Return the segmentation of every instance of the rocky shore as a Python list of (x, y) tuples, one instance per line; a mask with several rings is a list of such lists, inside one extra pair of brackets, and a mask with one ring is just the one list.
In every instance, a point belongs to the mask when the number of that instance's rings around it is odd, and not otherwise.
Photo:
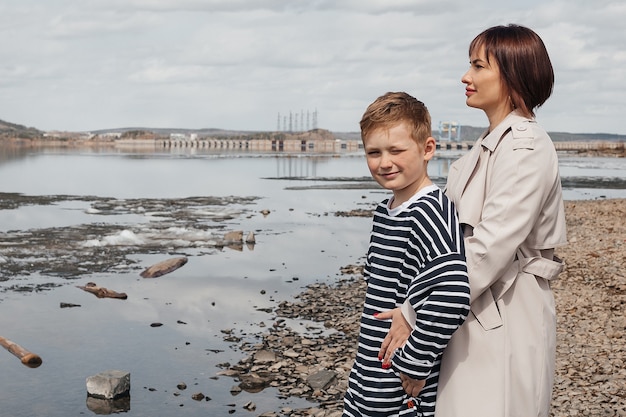
[[(551, 417), (588, 416), (626, 416), (626, 310), (626, 274), (623, 268), (626, 261), (626, 200), (576, 201), (565, 202), (569, 245), (558, 250), (558, 255), (566, 261), (566, 269), (553, 286), (557, 304), (558, 322), (557, 366)], [(281, 302), (276, 310), (273, 324), (267, 327), (257, 344), (244, 344), (239, 347), (249, 355), (237, 364), (227, 368), (220, 374), (233, 376), (239, 385), (233, 388), (258, 392), (268, 386), (277, 388), (281, 397), (296, 396), (312, 400), (312, 407), (303, 409), (284, 409), (259, 414), (264, 417), (279, 416), (300, 416), (333, 417), (341, 415), (343, 395), (347, 384), (347, 377), (355, 354), (359, 320), (365, 289), (360, 266), (350, 265), (342, 269), (343, 278), (333, 285), (315, 284), (308, 287), (292, 302)], [(303, 320), (305, 331), (292, 325)]]

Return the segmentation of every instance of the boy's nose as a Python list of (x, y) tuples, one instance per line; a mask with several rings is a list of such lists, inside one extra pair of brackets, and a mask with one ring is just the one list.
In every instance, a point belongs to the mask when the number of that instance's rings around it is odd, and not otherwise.
[(388, 167), (392, 165), (392, 159), (390, 154), (386, 153), (382, 153), (380, 163), (381, 167)]

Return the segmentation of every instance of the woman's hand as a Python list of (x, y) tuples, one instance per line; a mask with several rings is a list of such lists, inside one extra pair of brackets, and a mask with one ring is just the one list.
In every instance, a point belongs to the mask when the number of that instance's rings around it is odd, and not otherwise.
[(402, 382), (402, 386), (405, 391), (408, 395), (412, 397), (416, 397), (421, 391), (425, 385), (426, 380), (419, 380), (413, 379), (404, 374), (399, 374)]
[(405, 343), (412, 331), (412, 328), (406, 320), (403, 315), (400, 308), (395, 308), (395, 309), (376, 314), (375, 318), (383, 320), (392, 319), (392, 323), (388, 333), (382, 343), (378, 356), (383, 362), (383, 367), (389, 367), (391, 364), (391, 358), (395, 350), (402, 347)]

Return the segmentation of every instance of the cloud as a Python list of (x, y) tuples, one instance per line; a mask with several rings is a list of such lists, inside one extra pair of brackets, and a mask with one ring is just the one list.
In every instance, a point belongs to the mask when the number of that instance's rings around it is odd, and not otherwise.
[(621, 132), (620, 115), (626, 110), (622, 104), (626, 35), (621, 27), (626, 17), (626, 7), (620, 1), (531, 1), (520, 5), (487, 0), (473, 2), (470, 7), (460, 0), (430, 1), (396, 0), (387, 1), (333, 0), (291, 1), (211, 0), (97, 0), (88, 2), (23, 0), (0, 6), (0, 50), (6, 58), (0, 64), (0, 119), (45, 129), (84, 130), (130, 126), (275, 130), (278, 113), (318, 110), (319, 127), (336, 131), (357, 130), (361, 113), (374, 98), (387, 91), (405, 90), (423, 100), (432, 112), (434, 122), (446, 119), (477, 126), (486, 125), (484, 113), (465, 107), (461, 76), (467, 69), (467, 46), (474, 36), (490, 25), (514, 22), (530, 26), (540, 34), (550, 51), (557, 77), (554, 95), (537, 114), (547, 129), (578, 132), (593, 131)]

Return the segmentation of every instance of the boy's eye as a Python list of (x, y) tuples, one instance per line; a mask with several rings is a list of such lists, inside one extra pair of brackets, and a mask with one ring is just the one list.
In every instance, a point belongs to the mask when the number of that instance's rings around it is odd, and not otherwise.
[(371, 150), (367, 152), (367, 155), (371, 156), (375, 156), (379, 154), (380, 152), (376, 150)]

